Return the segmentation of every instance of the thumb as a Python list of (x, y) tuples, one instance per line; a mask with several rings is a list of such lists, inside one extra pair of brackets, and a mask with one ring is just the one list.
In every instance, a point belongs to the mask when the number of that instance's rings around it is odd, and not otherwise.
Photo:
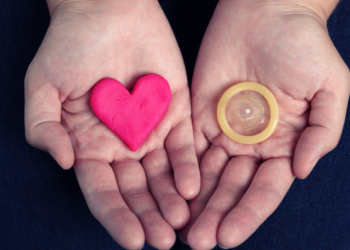
[(344, 86), (344, 88), (325, 88), (316, 93), (311, 102), (311, 110), (309, 120), (309, 125), (302, 134), (296, 146), (294, 154), (293, 167), (294, 175), (298, 178), (303, 179), (307, 177), (316, 164), (318, 160), (337, 146), (343, 129), (349, 95), (349, 80), (341, 82), (339, 86)]
[(71, 140), (66, 130), (61, 124), (61, 101), (59, 97), (59, 93), (58, 88), (48, 83), (40, 84), (26, 80), (25, 83), (25, 132), (28, 143), (35, 147), (50, 153), (60, 166), (65, 169), (69, 169), (74, 164), (74, 154)]

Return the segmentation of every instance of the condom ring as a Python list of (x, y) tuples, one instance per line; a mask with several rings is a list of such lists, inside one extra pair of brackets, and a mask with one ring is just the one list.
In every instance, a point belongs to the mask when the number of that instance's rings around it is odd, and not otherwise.
[(273, 94), (264, 86), (258, 83), (252, 82), (242, 82), (231, 87), (222, 95), (217, 108), (217, 119), (222, 130), (231, 140), (244, 144), (255, 144), (266, 140), (276, 129), (279, 119), (279, 111), (277, 102)]

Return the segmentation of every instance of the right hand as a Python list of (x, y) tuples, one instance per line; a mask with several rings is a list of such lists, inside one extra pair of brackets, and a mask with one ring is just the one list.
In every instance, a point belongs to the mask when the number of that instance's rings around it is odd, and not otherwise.
[[(198, 194), (200, 181), (198, 166), (193, 143), (189, 92), (183, 60), (174, 36), (165, 16), (156, 0), (75, 1), (67, 0), (56, 4), (48, 3), (51, 14), (51, 23), (44, 40), (28, 69), (25, 81), (25, 123), (27, 140), (33, 146), (49, 152), (63, 169), (68, 169), (73, 165), (81, 188), (91, 212), (122, 247), (129, 249), (140, 249), (146, 240), (150, 245), (159, 249), (169, 249), (174, 244), (176, 237), (173, 229), (181, 229), (189, 221), (189, 212), (185, 199), (192, 199)], [(138, 78), (148, 73), (158, 73), (168, 80), (172, 93), (172, 100), (162, 120), (148, 136), (137, 151), (133, 152), (94, 115), (89, 104), (91, 90), (95, 83), (106, 77), (114, 78), (122, 82), (129, 91)]]
[[(305, 179), (315, 165), (318, 159), (330, 151), (338, 144), (344, 123), (350, 90), (350, 77), (349, 70), (334, 46), (327, 31), (325, 13), (330, 11), (319, 11), (312, 3), (318, 1), (299, 1), (251, 0), (238, 0), (234, 1), (220, 0), (202, 42), (195, 68), (192, 85), (192, 104), (196, 151), (200, 160), (201, 182), (201, 190), (198, 196), (189, 203), (191, 214), (191, 221), (185, 229), (180, 232), (180, 237), (194, 249), (211, 249), (217, 244), (227, 248), (233, 248), (243, 243), (274, 211), (279, 205), (296, 177)], [(279, 106), (279, 121), (275, 132), (263, 142), (251, 145), (244, 145), (231, 140), (223, 133), (217, 121), (216, 113), (219, 100), (226, 90), (237, 83), (251, 81), (263, 84), (274, 94)]]

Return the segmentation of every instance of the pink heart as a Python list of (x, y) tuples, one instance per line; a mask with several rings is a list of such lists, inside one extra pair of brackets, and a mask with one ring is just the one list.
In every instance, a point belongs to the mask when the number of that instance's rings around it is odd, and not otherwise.
[(164, 78), (159, 75), (153, 74), (149, 74), (139, 79), (131, 93), (117, 80), (109, 78), (103, 79), (96, 84), (92, 91), (90, 99), (91, 106), (93, 111), (99, 119), (111, 129), (119, 138), (123, 140), (132, 151), (136, 151), (147, 136), (161, 120), (171, 100), (171, 91), (168, 83)]

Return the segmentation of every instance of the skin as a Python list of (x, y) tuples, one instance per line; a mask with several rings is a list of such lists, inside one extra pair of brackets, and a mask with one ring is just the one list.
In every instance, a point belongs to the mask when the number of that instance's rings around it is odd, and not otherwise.
[[(186, 228), (180, 231), (180, 238), (194, 249), (212, 249), (218, 244), (226, 249), (238, 246), (254, 233), (259, 226), (271, 215), (281, 202), (296, 177), (303, 179), (307, 177), (319, 158), (333, 149), (338, 143), (343, 127), (349, 95), (350, 79), (349, 70), (339, 55), (330, 38), (326, 26), (327, 18), (332, 11), (327, 11), (315, 2), (299, 1), (242, 0), (232, 1), (220, 0), (202, 42), (197, 60), (192, 85), (192, 110), (196, 152), (200, 161), (201, 183), (201, 190), (198, 196), (190, 202), (191, 221)], [(237, 83), (246, 81), (258, 82), (266, 86), (276, 97), (280, 112), (279, 124), (273, 135), (265, 141), (254, 145), (243, 145), (230, 140), (221, 130), (216, 119), (216, 110), (219, 99), (228, 88)]]
[[(43, 43), (28, 70), (25, 83), (26, 103), (26, 135), (29, 143), (50, 153), (65, 170), (74, 163), (78, 179), (91, 211), (119, 244), (128, 249), (141, 248), (145, 239), (153, 246), (160, 249), (170, 248), (174, 241), (173, 228), (181, 228), (187, 221), (189, 216), (184, 199), (195, 197), (199, 187), (198, 173), (192, 145), (188, 91), (182, 60), (174, 38), (161, 10), (154, 1), (100, 1), (98, 6), (92, 1), (53, 1), (47, 1), (53, 20)], [(197, 155), (201, 162), (202, 187), (200, 195), (190, 203), (191, 223), (179, 235), (194, 249), (210, 249), (217, 243), (225, 247), (233, 247), (242, 243), (276, 209), (296, 176), (304, 179), (320, 157), (329, 151), (337, 144), (343, 125), (349, 89), (349, 74), (346, 66), (336, 51), (328, 36), (325, 24), (335, 1), (323, 2), (329, 7), (321, 8), (318, 1), (294, 1), (290, 4), (273, 1), (260, 1), (258, 6), (252, 1), (225, 1), (221, 0), (209, 27), (200, 52), (194, 76), (192, 101)], [(136, 153), (132, 153), (94, 117), (87, 103), (91, 87), (103, 77), (115, 77), (131, 90), (136, 78), (154, 71), (168, 78), (173, 94), (173, 101), (164, 119)], [(274, 93), (279, 103), (281, 114), (279, 127), (269, 140), (254, 146), (242, 146), (228, 140), (217, 127), (215, 114), (216, 104), (222, 93), (232, 84), (248, 80), (263, 83)], [(170, 174), (173, 168), (175, 181)], [(145, 10), (153, 15), (143, 15)]]
[[(198, 194), (200, 186), (200, 177), (194, 146), (189, 92), (184, 64), (175, 38), (163, 12), (156, 0), (100, 1), (69, 1), (48, 1), (51, 17), (51, 23), (43, 42), (28, 69), (25, 81), (25, 117), (26, 137), (29, 143), (35, 147), (49, 152), (62, 168), (67, 169), (73, 165), (81, 188), (91, 212), (121, 246), (127, 249), (141, 249), (145, 241), (157, 249), (169, 249), (174, 244), (176, 237), (174, 230), (184, 227), (190, 218), (189, 210), (185, 200), (194, 198)], [(119, 80), (127, 89), (131, 90), (139, 77), (151, 73), (158, 73), (168, 80), (172, 93), (172, 100), (162, 120), (149, 135), (137, 151), (133, 152), (93, 114), (89, 102), (91, 90), (95, 83), (104, 78), (109, 77)]]

